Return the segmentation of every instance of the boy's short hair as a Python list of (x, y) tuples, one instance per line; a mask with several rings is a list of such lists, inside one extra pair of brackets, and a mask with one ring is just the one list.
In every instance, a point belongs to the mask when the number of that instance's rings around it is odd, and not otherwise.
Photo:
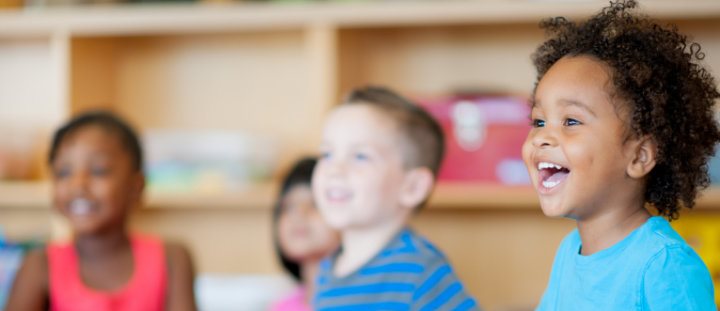
[(444, 135), (442, 129), (435, 119), (420, 106), (390, 90), (382, 87), (369, 86), (353, 90), (345, 99), (343, 105), (349, 105), (364, 104), (375, 108), (379, 110), (395, 122), (398, 127), (400, 135), (406, 146), (403, 151), (403, 159), (406, 168), (428, 167), (436, 178), (440, 169), (445, 151)]
[(712, 77), (698, 62), (704, 58), (699, 44), (690, 42), (685, 35), (680, 34), (675, 26), (663, 27), (647, 17), (628, 12), (637, 5), (634, 0), (613, 2), (601, 12), (582, 23), (571, 22), (561, 17), (545, 20), (541, 24), (551, 38), (539, 46), (532, 58), (538, 73), (536, 85), (553, 64), (565, 56), (591, 56), (611, 68), (611, 78), (614, 88), (611, 95), (624, 103), (615, 109), (628, 109), (630, 124), (627, 128), (629, 135), (635, 137), (649, 136), (658, 144), (657, 164), (648, 176), (644, 196), (645, 202), (655, 207), (659, 214), (671, 220), (676, 219), (681, 207), (692, 208), (698, 191), (708, 186), (707, 164), (720, 137), (713, 107), (716, 99), (720, 97)]
[(119, 117), (110, 112), (101, 110), (97, 111), (92, 111), (81, 114), (73, 118), (56, 131), (52, 140), (51, 147), (49, 151), (48, 162), (51, 166), (57, 156), (58, 150), (64, 139), (68, 136), (80, 129), (90, 126), (97, 126), (116, 134), (124, 148), (129, 154), (133, 168), (138, 171), (143, 171), (143, 153), (140, 140), (131, 126)]

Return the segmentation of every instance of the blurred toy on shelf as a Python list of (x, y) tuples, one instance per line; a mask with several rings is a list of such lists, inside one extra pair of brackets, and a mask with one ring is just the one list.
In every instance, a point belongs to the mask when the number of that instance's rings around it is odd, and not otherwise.
[(151, 190), (165, 192), (181, 192), (192, 191), (200, 193), (219, 193), (242, 189), (245, 185), (269, 180), (276, 166), (277, 146), (273, 141), (240, 132), (203, 130), (148, 130), (144, 136), (146, 159), (146, 172)]
[(446, 154), (438, 179), (448, 181), (489, 182), (510, 185), (525, 185), (530, 183), (529, 176), (522, 160), (521, 149), (529, 130), (529, 107), (527, 101), (518, 97), (490, 95), (461, 95), (433, 100), (419, 100), (422, 104), (440, 123), (446, 135)]
[(23, 5), (23, 1), (21, 0), (0, 0), (0, 9), (14, 9), (21, 8)]
[(197, 277), (195, 284), (195, 291), (198, 304), (200, 310), (216, 311), (229, 310), (237, 310), (239, 306), (243, 306), (242, 310), (269, 310), (273, 302), (292, 292), (295, 287), (294, 281), (286, 276), (273, 274), (202, 274)]

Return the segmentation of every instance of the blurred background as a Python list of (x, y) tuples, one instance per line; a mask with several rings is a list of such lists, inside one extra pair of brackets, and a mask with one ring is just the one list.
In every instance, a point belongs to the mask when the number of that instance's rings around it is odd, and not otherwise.
[[(0, 0), (0, 277), (0, 305), (24, 249), (69, 236), (67, 228), (51, 209), (46, 154), (53, 129), (71, 116), (87, 109), (107, 108), (128, 119), (142, 133), (149, 184), (143, 205), (133, 215), (132, 228), (186, 243), (192, 251), (199, 275), (197, 286), (200, 305), (205, 310), (261, 310), (292, 286), (277, 262), (272, 244), (271, 213), (281, 175), (299, 156), (315, 154), (325, 113), (351, 88), (368, 84), (387, 85), (427, 107), (441, 122), (448, 136), (448, 155), (430, 205), (412, 221), (415, 228), (443, 249), (470, 291), (487, 310), (531, 310), (544, 290), (557, 244), (574, 226), (574, 222), (543, 217), (520, 157), (520, 147), (529, 128), (527, 99), (536, 77), (529, 57), (544, 36), (537, 23), (548, 16), (586, 17), (606, 5), (608, 1), (548, 0), (408, 0), (386, 1), (351, 0), (319, 1), (285, 0), (268, 1), (194, 0)], [(640, 0), (642, 11), (664, 21), (675, 23), (704, 47), (706, 65), (720, 77), (720, 2), (713, 0)], [(703, 257), (720, 288), (720, 186), (713, 186), (700, 197), (697, 208), (673, 224)], [(712, 163), (713, 180), (720, 182), (720, 163)]]

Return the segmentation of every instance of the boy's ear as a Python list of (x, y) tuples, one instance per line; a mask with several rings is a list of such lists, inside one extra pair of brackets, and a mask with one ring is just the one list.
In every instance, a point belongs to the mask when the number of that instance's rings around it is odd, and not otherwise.
[(400, 204), (404, 207), (412, 209), (416, 208), (426, 200), (430, 194), (434, 186), (435, 180), (434, 175), (430, 169), (422, 167), (424, 168), (415, 168), (406, 172), (401, 191), (400, 200)]
[(656, 164), (657, 154), (657, 144), (650, 136), (644, 136), (637, 141), (634, 149), (632, 161), (629, 163), (626, 171), (629, 176), (633, 178), (641, 178), (645, 176), (653, 169)]

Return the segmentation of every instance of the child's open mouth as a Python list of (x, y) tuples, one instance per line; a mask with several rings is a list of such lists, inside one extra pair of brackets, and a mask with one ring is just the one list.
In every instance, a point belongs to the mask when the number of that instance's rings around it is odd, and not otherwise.
[(539, 174), (539, 179), (543, 188), (551, 189), (557, 186), (565, 180), (569, 174), (570, 170), (566, 168), (556, 164), (548, 162), (539, 162), (537, 166)]
[(87, 216), (95, 212), (97, 208), (92, 202), (86, 199), (80, 198), (79, 199), (75, 199), (70, 203), (69, 210), (70, 214), (74, 216), (81, 216), (79, 217)]
[(343, 203), (350, 200), (352, 197), (352, 193), (348, 190), (340, 188), (332, 188), (326, 191), (326, 197), (329, 202), (334, 203)]

